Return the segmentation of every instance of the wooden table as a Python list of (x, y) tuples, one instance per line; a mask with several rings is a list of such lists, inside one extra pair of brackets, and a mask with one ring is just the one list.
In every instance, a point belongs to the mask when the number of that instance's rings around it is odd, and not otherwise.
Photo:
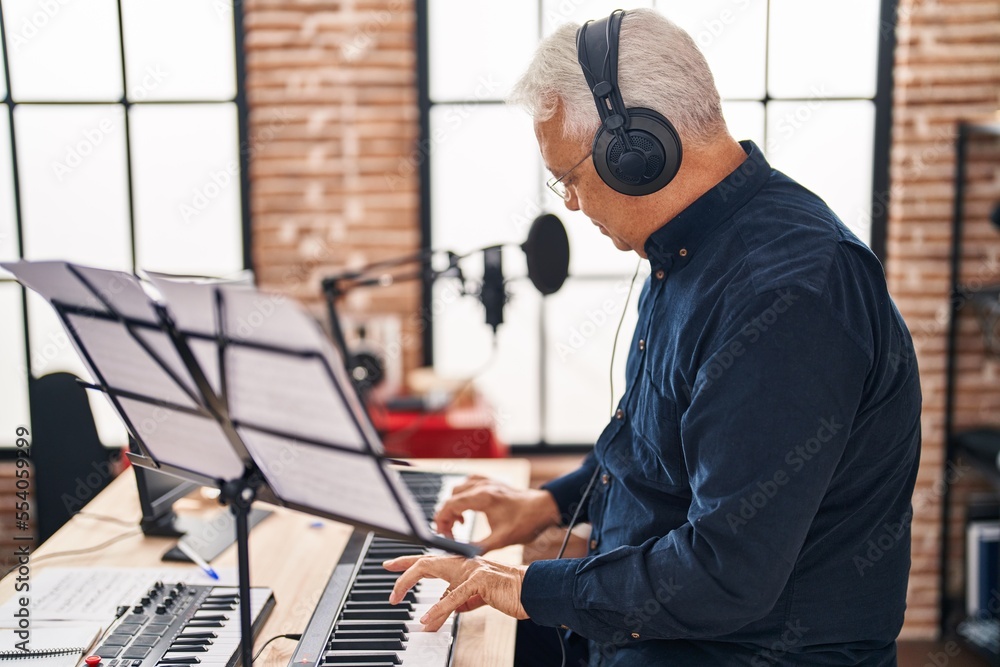
[[(352, 530), (349, 526), (282, 508), (271, 508), (276, 514), (259, 523), (250, 533), (251, 585), (272, 587), (277, 604), (259, 636), (258, 646), (275, 634), (302, 633)], [(32, 578), (50, 567), (193, 567), (159, 560), (174, 543), (173, 539), (144, 537), (137, 529), (140, 513), (133, 473), (127, 469), (78, 514), (32, 554), (34, 559), (52, 553), (84, 549), (131, 532), (135, 532), (94, 553), (48, 558), (31, 566)], [(507, 667), (513, 664), (513, 650), (516, 621), (492, 609), (484, 608), (462, 615), (453, 667)], [(527, 487), (530, 469), (526, 461), (514, 459), (415, 460), (415, 465), (448, 472), (485, 474), (517, 487)], [(254, 664), (285, 667), (296, 645), (292, 640), (276, 640)], [(213, 501), (187, 498), (174, 506), (186, 514), (219, 512), (219, 504)], [(489, 553), (491, 559), (513, 565), (521, 562), (521, 547), (510, 547)], [(232, 546), (212, 563), (216, 568), (236, 567), (236, 549)], [(0, 603), (14, 594), (14, 574), (0, 582)], [(128, 522), (133, 528), (87, 515), (111, 516)], [(485, 519), (477, 521), (476, 537), (489, 532)]]

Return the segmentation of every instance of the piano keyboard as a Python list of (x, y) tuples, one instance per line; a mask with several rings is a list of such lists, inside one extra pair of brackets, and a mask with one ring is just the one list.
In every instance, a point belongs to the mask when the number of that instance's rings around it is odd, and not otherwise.
[[(239, 597), (238, 588), (157, 582), (140, 600), (115, 622), (93, 655), (100, 658), (100, 662), (88, 658), (87, 664), (102, 667), (174, 667), (189, 665), (204, 667), (235, 667), (241, 664)], [(255, 638), (274, 606), (275, 600), (269, 588), (251, 588), (251, 620)]]
[[(458, 628), (458, 618), (453, 614), (437, 632), (424, 632), (419, 620), (430, 606), (437, 602), (447, 587), (447, 582), (439, 580), (424, 580), (418, 583), (397, 606), (389, 605), (388, 598), (398, 574), (386, 571), (381, 565), (384, 560), (400, 556), (438, 552), (409, 543), (375, 536), (371, 533), (355, 530), (331, 576), (310, 621), (288, 665), (294, 667), (333, 665), (340, 667), (446, 667), (450, 663), (452, 647)], [(436, 505), (451, 494), (451, 489), (463, 480), (464, 476), (401, 470), (402, 476), (430, 522)], [(469, 513), (464, 524), (457, 524), (455, 538), (466, 542), (470, 538), (473, 514)]]

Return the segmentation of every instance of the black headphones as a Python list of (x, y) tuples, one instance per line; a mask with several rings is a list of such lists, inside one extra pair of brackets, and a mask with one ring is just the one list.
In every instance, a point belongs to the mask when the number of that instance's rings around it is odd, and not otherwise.
[[(673, 179), (681, 165), (682, 151), (679, 135), (669, 120), (659, 113), (647, 108), (626, 109), (618, 85), (618, 45), (621, 24), (625, 11), (616, 9), (608, 18), (585, 23), (576, 33), (578, 60), (593, 95), (602, 124), (594, 138), (592, 150), (594, 164), (603, 181), (617, 192), (635, 196), (648, 195), (661, 189)], [(600, 63), (599, 69), (591, 64)]]

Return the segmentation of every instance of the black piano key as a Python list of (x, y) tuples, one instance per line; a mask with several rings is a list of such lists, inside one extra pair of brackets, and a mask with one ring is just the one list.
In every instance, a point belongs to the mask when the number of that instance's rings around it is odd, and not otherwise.
[(226, 621), (230, 617), (220, 614), (201, 615), (195, 614), (192, 618), (192, 620), (213, 621)]
[(366, 630), (389, 631), (396, 631), (404, 633), (408, 630), (405, 623), (388, 620), (380, 622), (378, 621), (353, 620), (344, 621), (342, 620), (338, 622), (334, 632), (342, 630), (359, 631)]
[[(348, 597), (348, 601), (386, 601), (391, 593), (391, 589), (381, 589), (377, 590), (360, 590), (350, 593)], [(411, 589), (404, 596), (404, 601), (415, 603), (417, 598)]]
[(217, 634), (210, 631), (192, 631), (182, 630), (178, 636), (179, 638), (200, 639), (213, 639), (217, 638)]
[(156, 664), (160, 665), (180, 665), (199, 664), (202, 660), (195, 656), (181, 656), (177, 657), (161, 657)]
[(413, 615), (409, 610), (403, 609), (391, 609), (385, 610), (379, 609), (375, 610), (363, 609), (345, 609), (342, 613), (342, 618), (346, 619), (369, 620), (412, 620)]
[(172, 645), (166, 649), (165, 653), (177, 652), (182, 653), (203, 653), (209, 651), (211, 647), (205, 646), (192, 646), (184, 645), (180, 646)]
[(356, 583), (388, 582), (393, 583), (399, 578), (400, 573), (394, 573), (384, 570), (382, 573), (366, 574), (359, 575)]
[(374, 639), (396, 639), (406, 642), (408, 638), (407, 632), (396, 630), (362, 630), (344, 629), (342, 630), (334, 630), (332, 640), (349, 639), (363, 639), (367, 638)]
[(371, 665), (373, 663), (381, 665), (398, 665), (402, 664), (401, 659), (394, 653), (362, 653), (351, 651), (343, 652), (331, 652), (326, 654), (324, 658), (324, 664), (334, 664), (338, 665), (353, 664)]
[(219, 621), (201, 621), (196, 619), (192, 619), (186, 624), (185, 628), (202, 628), (215, 627), (219, 628), (224, 627), (223, 623)]
[(396, 605), (391, 605), (387, 599), (373, 601), (348, 601), (345, 606), (346, 609), (372, 609), (370, 610), (385, 609), (389, 610), (396, 609), (407, 609), (412, 611), (413, 607), (413, 603), (407, 602), (401, 602)]
[(403, 651), (405, 648), (404, 641), (397, 639), (363, 638), (342, 638), (331, 641), (328, 646), (328, 651)]
[(193, 638), (179, 637), (173, 641), (171, 645), (176, 646), (209, 646), (213, 643), (211, 639), (201, 639)]

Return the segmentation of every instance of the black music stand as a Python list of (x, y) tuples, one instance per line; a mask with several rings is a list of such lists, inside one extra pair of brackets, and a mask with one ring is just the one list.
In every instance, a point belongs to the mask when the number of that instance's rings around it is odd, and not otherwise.
[(139, 278), (128, 273), (91, 268), (59, 261), (0, 263), (1, 267), (50, 302), (97, 384), (86, 385), (106, 395), (138, 445), (139, 452), (127, 454), (134, 465), (163, 471), (220, 490), (220, 501), (228, 505), (236, 517), (243, 665), (251, 666), (252, 648), (248, 538), (248, 513), (256, 499), (472, 557), (479, 549), (432, 534), (417, 504), (384, 455), (382, 446), (347, 376), (338, 353), (316, 323), (285, 297), (260, 294), (252, 288), (173, 281), (151, 276), (151, 288), (159, 292), (160, 300), (151, 299)]

